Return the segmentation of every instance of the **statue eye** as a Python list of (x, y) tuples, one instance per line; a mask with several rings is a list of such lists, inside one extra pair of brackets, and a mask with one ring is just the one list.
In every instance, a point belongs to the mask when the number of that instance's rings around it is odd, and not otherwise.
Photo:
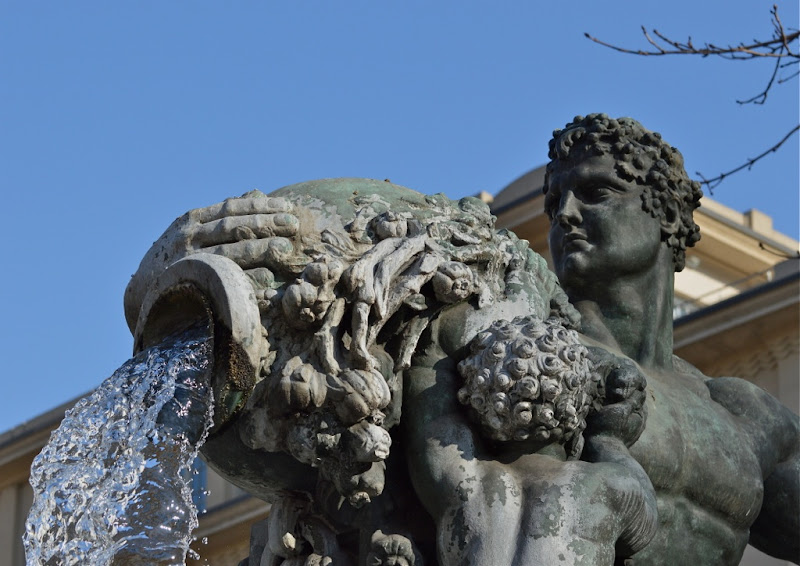
[(607, 185), (591, 185), (584, 188), (583, 193), (584, 197), (587, 202), (596, 202), (616, 192), (613, 188)]

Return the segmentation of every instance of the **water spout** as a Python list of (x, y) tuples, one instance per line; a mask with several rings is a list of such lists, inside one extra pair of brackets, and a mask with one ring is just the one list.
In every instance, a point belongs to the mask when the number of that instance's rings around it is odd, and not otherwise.
[(243, 405), (255, 384), (260, 365), (262, 342), (260, 317), (253, 288), (247, 276), (235, 262), (222, 256), (200, 253), (182, 259), (174, 263), (156, 279), (143, 301), (134, 332), (134, 354), (162, 342), (164, 338), (197, 323), (206, 324), (213, 339), (213, 366), (211, 372), (211, 383), (214, 394), (215, 416), (213, 432), (223, 426)]
[(210, 431), (222, 428), (241, 407), (255, 383), (261, 355), (261, 325), (253, 288), (244, 272), (232, 260), (219, 256), (200, 254), (177, 261), (155, 280), (143, 302), (134, 333), (134, 357), (71, 411), (32, 466), (31, 481), (36, 496), (26, 527), (25, 544), (28, 564), (55, 565), (145, 565), (176, 566), (183, 565), (197, 520), (187, 480), (190, 466)]
[(141, 353), (127, 362), (90, 395), (83, 399), (70, 411), (33, 464), (30, 481), (34, 491), (34, 501), (27, 521), (24, 541), (28, 565), (75, 566), (89, 564), (97, 566), (136, 565), (183, 566), (197, 520), (190, 490), (185, 479), (211, 424), (212, 411), (208, 372), (211, 363), (209, 340), (203, 329), (195, 328)]

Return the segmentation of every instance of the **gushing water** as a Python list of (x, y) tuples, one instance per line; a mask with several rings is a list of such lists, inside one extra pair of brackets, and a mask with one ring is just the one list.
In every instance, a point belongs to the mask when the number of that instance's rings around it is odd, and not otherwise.
[(127, 362), (90, 395), (82, 400), (70, 411), (33, 464), (30, 481), (34, 491), (34, 501), (27, 521), (24, 542), (28, 565), (68, 566), (73, 565), (183, 565), (198, 520), (187, 481), (190, 466), (212, 423), (212, 394), (209, 387), (210, 339), (196, 330), (141, 353)]

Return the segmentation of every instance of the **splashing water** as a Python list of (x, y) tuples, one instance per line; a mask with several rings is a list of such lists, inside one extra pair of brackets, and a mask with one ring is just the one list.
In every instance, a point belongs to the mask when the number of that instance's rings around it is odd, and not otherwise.
[(30, 481), (34, 491), (34, 501), (27, 521), (24, 542), (28, 565), (157, 565), (162, 566), (183, 565), (197, 520), (188, 483), (190, 466), (212, 423), (212, 398), (208, 376), (211, 354), (210, 340), (197, 329), (141, 353), (127, 362), (90, 395), (82, 400), (70, 411), (33, 463)]

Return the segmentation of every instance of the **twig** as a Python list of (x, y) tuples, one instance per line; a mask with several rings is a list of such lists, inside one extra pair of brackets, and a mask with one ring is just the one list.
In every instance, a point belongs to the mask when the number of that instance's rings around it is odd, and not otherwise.
[(743, 164), (731, 170), (709, 179), (705, 178), (701, 172), (695, 172), (701, 178), (701, 183), (707, 186), (713, 196), (713, 189), (717, 186), (727, 177), (735, 173), (744, 169), (750, 169), (758, 161), (770, 153), (777, 151), (790, 137), (800, 129), (800, 124), (795, 126), (778, 142), (755, 158), (750, 158)]
[[(640, 27), (646, 40), (655, 50), (650, 51), (629, 49), (605, 42), (587, 33), (583, 34), (591, 41), (620, 52), (644, 56), (683, 55), (698, 55), (704, 57), (712, 55), (730, 59), (776, 58), (781, 59), (787, 57), (800, 60), (800, 51), (792, 51), (791, 44), (800, 38), (800, 32), (794, 29), (788, 36), (778, 13), (777, 5), (773, 5), (771, 10), (772, 22), (774, 30), (773, 37), (766, 41), (756, 40), (748, 44), (742, 43), (735, 45), (719, 46), (712, 43), (704, 43), (704, 47), (698, 48), (694, 46), (691, 37), (684, 43), (671, 39), (654, 28), (651, 33), (659, 39), (657, 40), (652, 37), (645, 26)], [(666, 44), (667, 48), (661, 43)]]
[[(759, 94), (746, 100), (736, 100), (737, 103), (741, 105), (751, 103), (761, 105), (765, 103), (769, 92), (775, 80), (779, 70), (782, 66), (781, 62), (781, 58), (777, 58), (775, 66), (768, 82), (763, 91)], [(785, 82), (781, 79), (778, 84)]]
[(800, 69), (787, 77), (784, 77), (778, 80), (778, 84), (782, 84), (793, 78), (797, 77), (800, 73)]
[(687, 43), (675, 42), (654, 29), (653, 33), (674, 49), (666, 49), (653, 40), (648, 31), (643, 27), (643, 33), (648, 42), (655, 47), (657, 51), (634, 50), (607, 43), (585, 32), (585, 37), (596, 43), (620, 52), (644, 56), (683, 55), (699, 55), (705, 57), (710, 55), (723, 56), (732, 56), (738, 59), (748, 59), (764, 57), (780, 58), (785, 57), (800, 58), (800, 53), (791, 51), (788, 45), (800, 37), (800, 32), (794, 32), (790, 35), (762, 42), (756, 42), (751, 44), (721, 47), (708, 43), (704, 44), (704, 48), (696, 48), (691, 43), (691, 37)]

